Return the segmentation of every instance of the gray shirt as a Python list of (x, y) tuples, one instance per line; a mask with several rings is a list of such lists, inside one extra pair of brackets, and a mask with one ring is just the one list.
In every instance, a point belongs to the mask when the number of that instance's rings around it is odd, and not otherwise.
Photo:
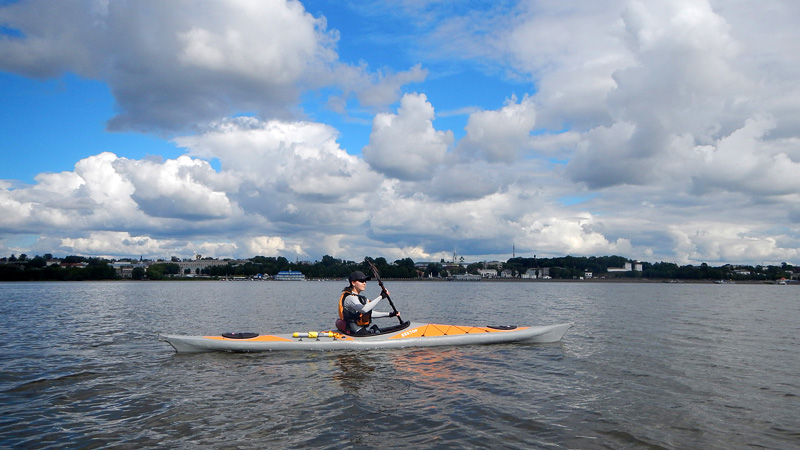
[(373, 300), (367, 301), (363, 306), (356, 294), (350, 294), (343, 300), (343, 308), (356, 313), (364, 313), (372, 312), (372, 317), (375, 318), (389, 317), (390, 313), (386, 312), (372, 311), (379, 302), (383, 297), (379, 296)]

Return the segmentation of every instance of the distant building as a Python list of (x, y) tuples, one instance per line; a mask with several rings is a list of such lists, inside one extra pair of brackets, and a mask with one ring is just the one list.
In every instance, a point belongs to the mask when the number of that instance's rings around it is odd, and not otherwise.
[(280, 281), (305, 281), (306, 279), (305, 275), (301, 272), (295, 271), (280, 271), (275, 275), (274, 279)]
[(115, 270), (120, 277), (125, 278), (132, 278), (134, 268), (139, 267), (144, 269), (148, 266), (146, 263), (139, 261), (116, 261), (111, 263), (111, 265)]
[(478, 281), (482, 280), (480, 275), (470, 274), (457, 274), (452, 277), (453, 280), (458, 281)]
[(198, 273), (207, 267), (218, 266), (224, 266), (230, 263), (237, 264), (247, 262), (245, 261), (234, 261), (204, 259), (185, 261), (180, 261), (173, 263), (179, 266), (181, 274), (185, 273), (188, 268), (191, 273)]
[(622, 272), (637, 271), (642, 272), (642, 263), (636, 263), (626, 262), (623, 268), (608, 268), (607, 271), (610, 272)]
[(542, 268), (531, 268), (521, 275), (521, 278), (526, 279), (549, 279), (549, 273), (550, 267), (544, 267)]
[(497, 276), (497, 271), (494, 269), (478, 269), (479, 275), (483, 278), (496, 278)]

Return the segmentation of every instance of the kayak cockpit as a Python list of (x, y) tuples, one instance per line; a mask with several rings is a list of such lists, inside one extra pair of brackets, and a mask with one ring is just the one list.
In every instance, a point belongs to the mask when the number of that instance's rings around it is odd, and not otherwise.
[(339, 318), (336, 322), (336, 328), (342, 333), (348, 336), (355, 337), (366, 337), (382, 335), (390, 333), (394, 333), (405, 329), (409, 327), (411, 323), (410, 321), (406, 321), (401, 323), (397, 325), (386, 327), (378, 327), (373, 325), (373, 327), (377, 329), (377, 332), (372, 332), (360, 334), (353, 334), (348, 332), (347, 327), (344, 321)]

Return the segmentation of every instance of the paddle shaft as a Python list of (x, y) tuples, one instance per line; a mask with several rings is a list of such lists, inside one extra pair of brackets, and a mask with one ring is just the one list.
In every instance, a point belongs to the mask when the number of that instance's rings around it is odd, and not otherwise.
[(379, 271), (375, 265), (371, 261), (367, 260), (376, 279), (383, 292), (387, 293), (385, 297), (388, 301), (395, 314), (398, 319), (400, 324), (403, 323), (402, 319), (399, 314), (384, 285), (380, 277)]

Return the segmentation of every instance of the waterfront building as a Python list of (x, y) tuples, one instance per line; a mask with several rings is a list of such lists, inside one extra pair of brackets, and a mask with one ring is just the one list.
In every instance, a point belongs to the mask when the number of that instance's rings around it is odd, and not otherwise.
[(457, 274), (452, 277), (453, 280), (458, 281), (481, 281), (481, 277), (480, 275), (472, 274)]

